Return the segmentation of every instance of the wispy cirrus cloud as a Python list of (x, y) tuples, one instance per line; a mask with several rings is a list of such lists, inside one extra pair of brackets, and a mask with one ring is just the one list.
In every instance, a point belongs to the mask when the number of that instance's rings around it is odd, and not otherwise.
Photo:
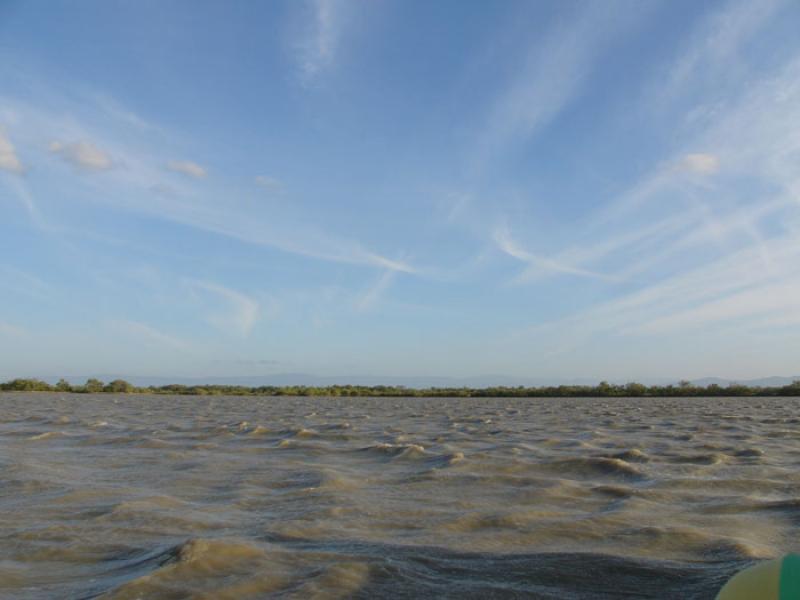
[(800, 313), (800, 284), (795, 280), (762, 285), (734, 293), (727, 296), (686, 309), (662, 316), (634, 326), (629, 332), (639, 334), (673, 334), (680, 331), (704, 329), (722, 322), (739, 322), (743, 319), (764, 318), (775, 320), (796, 320)]
[[(613, 280), (613, 277), (574, 266), (550, 257), (542, 256), (532, 253), (522, 248), (520, 244), (514, 240), (506, 224), (495, 228), (492, 237), (498, 248), (506, 254), (528, 264), (529, 268), (523, 279), (531, 277), (531, 271), (555, 273), (606, 280)], [(518, 278), (517, 282), (522, 281)]]
[(575, 351), (599, 336), (671, 336), (713, 331), (727, 337), (781, 325), (787, 327), (800, 325), (800, 289), (794, 282), (800, 279), (800, 174), (800, 138), (786, 124), (800, 121), (800, 58), (793, 59), (740, 81), (735, 93), (727, 94), (725, 106), (709, 116), (685, 140), (684, 145), (623, 194), (605, 206), (584, 234), (591, 240), (553, 254), (559, 265), (600, 265), (624, 279), (635, 289), (613, 300), (585, 308), (576, 314), (533, 327), (528, 333), (560, 352)]
[[(151, 140), (154, 130), (131, 122), (127, 109), (117, 103), (110, 114), (99, 104), (96, 111), (87, 111), (86, 102), (92, 102), (92, 96), (82, 95), (80, 107), (66, 104), (55, 111), (6, 97), (1, 98), (4, 108), (0, 115), (12, 116), (16, 126), (34, 147), (41, 138), (56, 132), (61, 139), (94, 140), (79, 142), (56, 142), (50, 150), (80, 171), (108, 171), (104, 178), (86, 178), (75, 184), (95, 192), (87, 196), (95, 202), (187, 226), (247, 243), (318, 260), (374, 267), (412, 273), (418, 269), (404, 261), (394, 259), (365, 247), (357, 241), (323, 230), (297, 208), (291, 215), (282, 212), (268, 211), (268, 207), (260, 206), (254, 211), (251, 203), (229, 196), (224, 204), (219, 202), (219, 190), (200, 190), (192, 187), (193, 180), (205, 170), (201, 165), (178, 165), (187, 176), (185, 183), (164, 178), (164, 165), (170, 162), (162, 148), (165, 137), (171, 139), (168, 131), (158, 128), (156, 140)], [(20, 184), (14, 189), (35, 222), (41, 223), (41, 213), (27, 187)], [(257, 180), (258, 185), (273, 186), (276, 181), (265, 178)], [(119, 132), (130, 130), (136, 134), (131, 138)], [(105, 115), (102, 120), (92, 120), (95, 114)], [(113, 128), (106, 123), (107, 117), (112, 119)], [(38, 166), (47, 169), (45, 163)]]
[(41, 229), (46, 229), (46, 224), (38, 205), (33, 196), (26, 181), (18, 177), (14, 177), (11, 181), (7, 182), (9, 188), (23, 206), (33, 224)]
[(366, 312), (373, 308), (392, 284), (397, 274), (396, 270), (387, 269), (362, 293), (358, 295), (355, 301), (355, 307), (358, 312)]
[(19, 158), (15, 147), (6, 133), (4, 128), (0, 127), (0, 169), (9, 172), (21, 175), (24, 171), (23, 165)]
[(97, 91), (96, 89), (88, 89), (82, 92), (87, 101), (95, 105), (112, 119), (125, 125), (144, 132), (152, 132), (163, 133), (160, 127), (147, 120), (129, 108), (125, 106), (109, 94)]
[(114, 164), (110, 155), (91, 142), (85, 141), (70, 142), (52, 141), (49, 146), (50, 152), (57, 155), (76, 168), (87, 171), (103, 171), (111, 169)]
[(600, 334), (629, 335), (669, 335), (689, 331), (699, 332), (722, 324), (737, 328), (743, 325), (742, 320), (769, 317), (777, 319), (794, 318), (800, 305), (800, 289), (795, 282), (800, 278), (800, 240), (793, 235), (765, 242), (772, 257), (772, 265), (765, 269), (760, 247), (753, 245), (688, 271), (679, 273), (631, 293), (569, 317), (532, 328), (529, 332), (540, 339), (552, 335), (575, 347)]
[(121, 333), (140, 342), (159, 347), (165, 347), (177, 350), (186, 351), (191, 349), (191, 345), (187, 342), (145, 323), (125, 319), (109, 320), (106, 325), (114, 331)]
[(616, 10), (607, 4), (589, 4), (573, 5), (578, 8), (576, 13), (549, 31), (543, 39), (534, 36), (522, 62), (512, 79), (494, 101), (478, 145), (477, 154), (478, 162), (482, 162), (512, 146), (530, 139), (554, 119), (580, 94), (584, 84), (593, 67), (603, 54), (606, 46), (617, 35), (645, 16), (647, 11), (645, 6), (617, 3)]
[(273, 192), (281, 191), (283, 188), (283, 182), (278, 179), (274, 177), (262, 175), (259, 175), (254, 178), (254, 182), (260, 187), (266, 190)]
[(233, 332), (244, 337), (250, 334), (259, 317), (260, 305), (256, 299), (243, 293), (213, 282), (194, 280), (188, 280), (188, 284), (191, 288), (211, 295), (216, 300), (221, 302), (222, 310), (214, 309), (206, 317), (208, 322), (224, 332)]
[(719, 86), (721, 80), (729, 80), (741, 74), (743, 59), (742, 48), (767, 25), (783, 7), (791, 3), (786, 0), (765, 0), (761, 2), (750, 2), (746, 0), (735, 0), (718, 4), (707, 18), (701, 21), (691, 34), (688, 42), (680, 46), (681, 53), (671, 65), (665, 76), (660, 75), (657, 82), (652, 87), (652, 97), (649, 101), (661, 108), (681, 97), (694, 94), (708, 86)]
[(691, 172), (706, 175), (714, 174), (719, 168), (719, 160), (716, 155), (707, 153), (689, 153), (682, 157), (678, 164), (680, 168), (686, 169)]
[(337, 52), (344, 23), (346, 6), (344, 0), (312, 0), (307, 4), (310, 15), (310, 21), (306, 27), (306, 31), (298, 45), (299, 61), (302, 77), (306, 82), (310, 82), (324, 71), (332, 66)]
[(185, 160), (175, 160), (167, 162), (166, 167), (168, 170), (197, 179), (204, 179), (207, 175), (207, 170), (202, 166), (194, 162)]
[[(786, 124), (800, 119), (800, 59), (795, 59), (755, 78), (747, 78), (741, 82), (738, 95), (728, 100), (728, 106), (696, 131), (674, 157), (662, 162), (626, 192), (603, 207), (592, 224), (596, 234), (605, 231), (618, 232), (621, 226), (634, 232), (643, 228), (642, 219), (652, 220), (654, 213), (664, 222), (673, 219), (684, 222), (681, 230), (672, 234), (670, 242), (653, 248), (647, 253), (637, 253), (633, 264), (648, 264), (686, 248), (714, 245), (753, 243), (760, 247), (765, 263), (769, 261), (768, 247), (763, 244), (764, 239), (780, 235), (782, 231), (768, 233), (764, 228), (768, 220), (780, 217), (787, 223), (798, 209), (797, 194), (800, 184), (797, 168), (800, 142)], [(705, 148), (705, 152), (692, 152), (692, 148)], [(701, 260), (708, 254), (697, 254), (697, 259)]]
[(417, 273), (418, 269), (407, 262), (390, 258), (366, 248), (359, 242), (331, 234), (297, 217), (273, 215), (269, 218), (262, 218), (257, 215), (243, 213), (233, 209), (223, 210), (212, 204), (200, 202), (189, 204), (179, 198), (161, 197), (159, 202), (150, 204), (138, 203), (132, 208), (169, 220), (259, 246), (274, 248), (284, 252), (325, 261), (376, 267), (409, 273)]

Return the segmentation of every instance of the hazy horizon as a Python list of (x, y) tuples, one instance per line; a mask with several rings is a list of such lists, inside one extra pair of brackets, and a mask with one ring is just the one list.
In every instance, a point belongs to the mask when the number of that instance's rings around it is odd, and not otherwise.
[(10, 377), (116, 373), (154, 377), (235, 378), (301, 373), (314, 377), (503, 377), (547, 380), (642, 381), (715, 377), (740, 380), (795, 374), (800, 345), (800, 6), (790, 0), (699, 2), (353, 2), (330, 0), (258, 2), (11, 2), (0, 3), (0, 371)]

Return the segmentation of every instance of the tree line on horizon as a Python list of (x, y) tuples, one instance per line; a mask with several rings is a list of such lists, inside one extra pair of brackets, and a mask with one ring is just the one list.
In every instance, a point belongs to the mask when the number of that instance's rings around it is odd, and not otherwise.
[(588, 397), (701, 397), (748, 396), (757, 397), (780, 396), (800, 396), (800, 379), (788, 385), (772, 387), (750, 386), (739, 384), (698, 386), (684, 380), (675, 385), (646, 385), (634, 382), (623, 384), (612, 384), (604, 381), (596, 385), (569, 385), (530, 387), (493, 386), (484, 388), (451, 387), (410, 388), (403, 386), (374, 385), (284, 386), (197, 385), (136, 386), (120, 378), (107, 383), (91, 377), (83, 384), (71, 384), (63, 378), (53, 385), (39, 379), (22, 379), (18, 378), (0, 384), (0, 391), (15, 392), (34, 392), (143, 394), (178, 395), (291, 396), (358, 397)]

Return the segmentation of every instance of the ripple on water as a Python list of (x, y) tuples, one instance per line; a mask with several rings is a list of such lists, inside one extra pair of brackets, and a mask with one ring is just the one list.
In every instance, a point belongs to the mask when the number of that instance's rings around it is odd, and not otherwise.
[(64, 432), (56, 431), (49, 431), (30, 436), (27, 440), (34, 441), (41, 441), (50, 440), (54, 438), (62, 437), (66, 435)]
[(669, 458), (670, 462), (677, 464), (704, 465), (716, 465), (725, 462), (727, 458), (724, 454), (717, 452), (709, 452), (707, 453), (703, 453), (687, 455), (678, 455)]
[(624, 539), (641, 545), (649, 555), (692, 555), (705, 556), (718, 560), (736, 561), (771, 558), (774, 554), (770, 549), (740, 539), (718, 536), (698, 528), (659, 526), (646, 526), (630, 529), (620, 532)]
[(393, 459), (397, 458), (404, 459), (421, 459), (427, 457), (425, 449), (422, 445), (410, 443), (406, 444), (400, 443), (396, 444), (390, 443), (378, 443), (361, 449), (362, 452), (376, 456), (387, 457)]
[(607, 456), (607, 458), (622, 460), (622, 461), (629, 462), (645, 463), (650, 461), (650, 458), (647, 454), (636, 448), (632, 448)]
[(604, 477), (635, 480), (641, 480), (646, 477), (638, 468), (624, 460), (617, 458), (595, 457), (586, 457), (584, 458), (569, 458), (543, 463), (546, 468), (563, 476), (571, 475), (579, 477)]
[(211, 594), (220, 599), (243, 597), (255, 597), (259, 594), (274, 592), (284, 588), (290, 580), (264, 549), (245, 541), (201, 539), (193, 539), (158, 554), (151, 555), (127, 568), (133, 576), (131, 580), (107, 592), (106, 596), (111, 600), (132, 600), (142, 598), (192, 597), (196, 594)]
[(738, 457), (751, 458), (756, 458), (764, 456), (764, 451), (758, 448), (751, 447), (741, 449), (734, 452), (734, 456)]
[(110, 506), (95, 517), (95, 522), (112, 524), (130, 531), (154, 531), (178, 533), (185, 531), (206, 531), (224, 528), (229, 520), (227, 516), (170, 496), (154, 496), (119, 502)]

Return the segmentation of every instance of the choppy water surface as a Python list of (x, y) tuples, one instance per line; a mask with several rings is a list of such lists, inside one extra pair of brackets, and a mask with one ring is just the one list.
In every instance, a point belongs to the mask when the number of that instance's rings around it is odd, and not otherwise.
[(283, 598), (710, 598), (730, 574), (753, 561), (798, 549), (800, 518), (800, 401), (796, 399), (497, 399), (233, 398), (0, 394), (0, 596), (9, 598), (214, 599)]

